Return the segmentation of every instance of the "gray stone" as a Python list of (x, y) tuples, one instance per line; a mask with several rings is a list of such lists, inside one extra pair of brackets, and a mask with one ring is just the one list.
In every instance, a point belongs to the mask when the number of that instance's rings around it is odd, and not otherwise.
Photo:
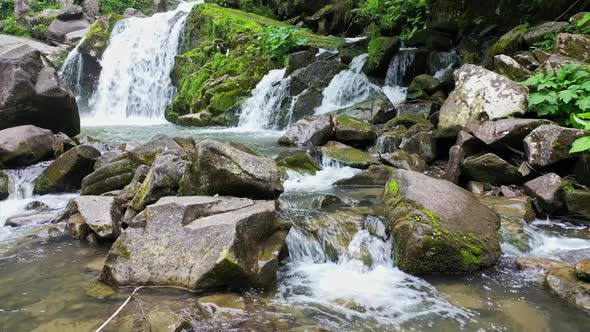
[(485, 121), (471, 129), (472, 134), (487, 145), (491, 145), (496, 148), (501, 148), (506, 146), (522, 150), (525, 137), (530, 134), (533, 130), (542, 125), (547, 125), (554, 124), (553, 122), (545, 119), (526, 119), (512, 118), (510, 119), (502, 119), (494, 121)]
[(566, 22), (547, 22), (540, 24), (533, 27), (524, 35), (524, 41), (527, 46), (531, 47), (536, 43), (542, 41), (546, 36), (550, 34), (559, 33), (565, 31), (569, 24)]
[(484, 68), (473, 65), (463, 65), (455, 74), (456, 88), (449, 96), (441, 108), (438, 128), (441, 136), (455, 136), (462, 127), (466, 125), (469, 119), (485, 113), (490, 120), (525, 114), (528, 106), (528, 90), (517, 83)]
[(458, 184), (461, 174), (461, 167), (463, 163), (465, 157), (465, 153), (462, 147), (458, 145), (455, 145), (450, 148), (449, 153), (449, 160), (447, 164), (447, 169), (443, 178), (453, 183)]
[(498, 55), (494, 57), (494, 68), (497, 73), (501, 74), (514, 81), (519, 82), (525, 81), (532, 73), (531, 71), (525, 68), (521, 65), (514, 59), (508, 56), (504, 55)]
[(150, 167), (145, 165), (140, 165), (135, 171), (134, 175), (130, 183), (123, 188), (117, 195), (121, 200), (126, 202), (131, 200), (136, 194), (140, 187), (144, 181), (147, 175), (150, 170)]
[(378, 159), (371, 155), (363, 151), (335, 141), (330, 141), (321, 147), (322, 157), (331, 160), (345, 166), (356, 168), (367, 169), (369, 166), (379, 164)]
[(47, 29), (47, 38), (59, 42), (64, 42), (67, 34), (72, 32), (85, 29), (89, 27), (90, 23), (84, 18), (79, 18), (81, 19), (67, 20), (55, 19), (49, 26)]
[(570, 58), (587, 63), (590, 63), (590, 36), (583, 34), (578, 34), (560, 33), (557, 37), (555, 42), (554, 51), (556, 54)]
[[(119, 236), (121, 229), (121, 223), (122, 211), (120, 203), (115, 197), (97, 196), (80, 196), (71, 201), (68, 208), (71, 212), (69, 217), (68, 224), (83, 223), (101, 239), (112, 240)], [(68, 230), (72, 227), (68, 225)]]
[(563, 187), (564, 183), (561, 177), (554, 173), (550, 173), (527, 182), (524, 185), (527, 194), (533, 197), (539, 209), (548, 214), (552, 214), (559, 211), (563, 208), (563, 194), (564, 192)]
[(335, 120), (335, 128), (334, 137), (336, 141), (358, 148), (363, 149), (374, 144), (377, 138), (377, 130), (373, 125), (351, 117), (345, 116), (338, 116)]
[(86, 15), (92, 18), (98, 17), (100, 14), (100, 0), (82, 0), (81, 6), (83, 10)]
[(546, 277), (546, 282), (550, 289), (560, 297), (570, 303), (574, 305), (587, 314), (590, 314), (590, 294), (587, 292), (590, 287), (590, 283), (578, 279), (576, 275), (574, 267), (561, 267), (559, 268), (554, 268), (550, 270)]
[(573, 157), (569, 152), (573, 142), (587, 133), (583, 130), (560, 127), (556, 125), (541, 125), (532, 131), (524, 140), (525, 154), (528, 162), (531, 167), (545, 167), (563, 160), (569, 159)]
[(421, 157), (416, 154), (411, 154), (403, 150), (399, 150), (389, 154), (381, 155), (381, 159), (385, 164), (390, 165), (396, 168), (407, 170), (415, 171), (421, 173), (425, 171), (426, 167), (426, 163)]
[(487, 153), (480, 156), (473, 156), (469, 157), (464, 160), (462, 172), (467, 179), (488, 183), (494, 185), (515, 184), (523, 181), (523, 177), (519, 172), (518, 167), (512, 165), (496, 155), (492, 153)]
[(368, 169), (361, 172), (353, 176), (352, 178), (339, 180), (334, 183), (334, 185), (339, 186), (377, 186), (381, 187), (385, 185), (395, 170), (391, 167), (383, 165), (371, 165)]
[(255, 287), (272, 288), (276, 283), (276, 277), (279, 255), (288, 231), (288, 226), (278, 221), (275, 216), (275, 201), (253, 201), (249, 199), (226, 197), (164, 197), (155, 204), (147, 207), (145, 215), (146, 221), (143, 227), (129, 227), (114, 243), (108, 255), (101, 275), (101, 279), (115, 286), (135, 286), (142, 285), (179, 286), (199, 291), (226, 288), (246, 288)]
[(551, 54), (537, 69), (535, 73), (541, 72), (546, 74), (557, 71), (564, 66), (568, 64), (574, 64), (583, 65), (584, 63), (580, 61), (555, 54)]
[(30, 165), (53, 157), (54, 153), (53, 147), (56, 141), (55, 135), (49, 130), (44, 129), (29, 125), (25, 125), (2, 130), (0, 130), (0, 168), (19, 167)]
[(25, 226), (29, 226), (47, 224), (51, 222), (54, 217), (54, 212), (33, 212), (22, 215), (14, 216), (7, 219), (4, 226), (16, 227)]
[(145, 15), (140, 11), (134, 8), (126, 8), (123, 14), (126, 17), (145, 17)]
[(420, 157), (427, 162), (432, 161), (436, 159), (436, 139), (432, 132), (419, 132), (404, 140), (400, 145), (400, 149), (401, 149), (411, 154), (416, 154)]
[(326, 114), (313, 117), (307, 117), (298, 121), (277, 141), (282, 145), (319, 146), (324, 144), (330, 140), (334, 132), (334, 123), (331, 114)]
[(328, 86), (333, 77), (346, 68), (346, 66), (340, 63), (337, 58), (335, 60), (321, 61), (317, 61), (310, 64), (309, 66), (295, 70), (291, 75), (291, 81), (290, 90), (292, 96), (296, 96), (302, 93), (306, 89), (312, 86), (318, 89)]

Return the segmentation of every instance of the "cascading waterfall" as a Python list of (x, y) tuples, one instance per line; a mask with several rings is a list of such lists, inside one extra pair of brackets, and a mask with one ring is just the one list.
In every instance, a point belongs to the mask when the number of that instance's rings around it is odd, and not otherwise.
[(387, 72), (385, 82), (385, 86), (383, 87), (383, 91), (390, 101), (395, 105), (403, 103), (405, 101), (407, 93), (407, 88), (403, 87), (403, 81), (407, 71), (411, 67), (414, 62), (415, 56), (414, 49), (410, 48), (402, 48), (391, 60)]
[(188, 3), (180, 3), (176, 10), (158, 14), (144, 18), (133, 17), (119, 21), (115, 26), (101, 61), (102, 69), (96, 90), (90, 101), (91, 113), (81, 118), (84, 125), (141, 125), (165, 123), (164, 114), (165, 109), (172, 101), (176, 91), (169, 76), (179, 49), (180, 39), (187, 16), (193, 6), (204, 1), (196, 1)]
[(381, 89), (369, 81), (368, 77), (361, 71), (368, 59), (368, 54), (364, 54), (354, 58), (349, 65), (350, 69), (342, 71), (335, 76), (324, 90), (322, 104), (315, 110), (315, 114), (322, 114), (335, 111), (341, 109), (355, 105), (366, 100), (372, 96), (380, 93)]
[(276, 129), (276, 125), (273, 120), (273, 115), (279, 113), (282, 103), (288, 92), (290, 83), (290, 77), (284, 78), (286, 69), (276, 69), (271, 71), (263, 77), (252, 92), (252, 96), (250, 97), (242, 104), (238, 127), (245, 130), (257, 131), (261, 130)]
[(80, 41), (76, 47), (69, 53), (65, 60), (60, 71), (59, 70), (59, 75), (73, 92), (77, 99), (82, 92), (82, 85), (83, 59), (81, 54), (79, 51), (79, 46), (85, 41), (85, 37), (80, 40)]

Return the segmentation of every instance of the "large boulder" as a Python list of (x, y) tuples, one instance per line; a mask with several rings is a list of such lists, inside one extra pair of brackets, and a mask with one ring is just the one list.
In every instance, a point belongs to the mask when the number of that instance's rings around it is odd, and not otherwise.
[(30, 165), (53, 157), (54, 153), (53, 147), (56, 141), (56, 137), (51, 131), (30, 125), (26, 125), (0, 130), (0, 168), (20, 167)]
[(290, 93), (292, 96), (296, 96), (300, 94), (305, 90), (312, 86), (317, 89), (325, 88), (336, 75), (347, 67), (339, 62), (337, 55), (332, 59), (317, 61), (312, 63), (306, 67), (295, 70), (291, 75)]
[[(68, 230), (73, 238), (84, 238), (91, 233), (95, 234), (98, 238), (106, 240), (113, 240), (119, 236), (121, 229), (122, 208), (119, 200), (115, 197), (99, 196), (81, 196), (72, 200), (67, 207), (69, 217), (68, 222)], [(79, 232), (82, 228), (85, 232)]]
[(433, 178), (411, 171), (397, 170), (386, 186), (383, 201), (386, 213), (391, 224), (395, 241), (394, 249), (397, 266), (409, 273), (423, 274), (436, 273), (462, 273), (471, 272), (495, 264), (501, 252), (497, 231), (500, 226), (500, 218), (494, 211), (479, 202), (473, 194), (447, 181)]
[(356, 168), (367, 169), (371, 165), (379, 164), (378, 159), (363, 151), (335, 141), (330, 141), (320, 148), (324, 159), (330, 160), (345, 166)]
[(492, 120), (525, 114), (528, 106), (528, 92), (526, 88), (515, 82), (482, 67), (466, 64), (455, 72), (456, 88), (449, 96), (441, 108), (439, 126), (440, 136), (455, 136), (462, 127), (466, 125), (470, 118), (476, 118), (484, 113)]
[(272, 288), (276, 283), (276, 277), (279, 255), (288, 231), (288, 226), (275, 217), (275, 201), (255, 201), (243, 198), (225, 197), (164, 197), (155, 204), (149, 206), (135, 218), (143, 221), (133, 223), (114, 243), (108, 255), (100, 279), (117, 286), (132, 286), (145, 285), (178, 286), (198, 291), (225, 288), (246, 288), (255, 287)]
[(384, 186), (394, 172), (394, 168), (384, 165), (372, 165), (366, 170), (364, 170), (350, 178), (346, 179), (339, 180), (333, 184), (339, 186)]
[(282, 145), (308, 145), (317, 146), (322, 145), (329, 141), (334, 132), (334, 123), (331, 114), (325, 114), (313, 117), (306, 117), (298, 121), (279, 139), (278, 143)]
[(432, 132), (419, 132), (415, 134), (402, 141), (399, 148), (411, 154), (416, 154), (424, 160), (428, 162), (435, 160), (437, 155), (436, 146), (436, 139)]
[(466, 158), (463, 163), (462, 172), (465, 178), (495, 185), (502, 185), (515, 184), (521, 182), (523, 178), (519, 171), (518, 167), (511, 164), (496, 155), (492, 153), (488, 153), (478, 156), (471, 156)]
[(283, 191), (281, 180), (280, 171), (274, 160), (249, 153), (241, 150), (231, 145), (211, 140), (200, 141), (196, 148), (196, 156), (191, 165), (187, 166), (187, 170), (182, 180), (180, 193), (185, 196), (198, 195), (227, 195), (260, 199), (276, 199)]
[(534, 198), (538, 209), (547, 213), (548, 214), (552, 214), (559, 211), (563, 208), (564, 182), (560, 176), (554, 173), (550, 173), (527, 182), (524, 185), (527, 194)]
[(335, 130), (335, 140), (342, 143), (358, 148), (362, 149), (374, 144), (377, 138), (377, 130), (373, 125), (348, 116), (338, 116), (335, 121), (336, 125)]
[(531, 132), (524, 140), (525, 155), (530, 166), (535, 167), (545, 167), (566, 159), (575, 157), (569, 153), (572, 143), (577, 139), (587, 134), (584, 130), (567, 128), (562, 127), (555, 125), (546, 124), (538, 127)]
[(471, 134), (486, 144), (491, 145), (495, 148), (510, 147), (521, 150), (524, 138), (539, 126), (547, 124), (554, 124), (550, 121), (545, 119), (528, 119), (513, 118), (509, 119), (502, 119), (494, 121), (485, 121), (471, 128)]
[(571, 216), (577, 218), (588, 220), (590, 220), (590, 191), (581, 189), (572, 189), (571, 191), (569, 187), (568, 190), (564, 190), (564, 199), (565, 205), (567, 209), (567, 216)]
[(62, 132), (73, 138), (80, 133), (80, 121), (75, 98), (63, 81), (59, 78), (55, 69), (37, 50), (25, 45), (0, 55), (0, 92), (0, 130), (21, 125), (33, 125), (51, 130), (56, 133)]
[(524, 36), (524, 40), (525, 44), (529, 47), (533, 46), (534, 44), (543, 40), (547, 36), (553, 34), (559, 33), (565, 31), (570, 24), (566, 22), (546, 22), (532, 27)]
[(554, 49), (554, 53), (563, 56), (577, 60), (587, 63), (590, 63), (590, 36), (583, 34), (578, 34), (560, 33), (557, 37), (555, 42)]
[(80, 189), (83, 178), (92, 172), (95, 160), (100, 156), (100, 152), (93, 147), (86, 145), (82, 145), (71, 149), (61, 155), (46, 169), (36, 178), (34, 190), (35, 194), (44, 194), (58, 192), (73, 192)]
[(59, 42), (64, 42), (66, 35), (70, 33), (88, 28), (90, 25), (89, 21), (82, 17), (73, 19), (60, 19), (58, 16), (47, 28), (47, 38), (54, 41)]

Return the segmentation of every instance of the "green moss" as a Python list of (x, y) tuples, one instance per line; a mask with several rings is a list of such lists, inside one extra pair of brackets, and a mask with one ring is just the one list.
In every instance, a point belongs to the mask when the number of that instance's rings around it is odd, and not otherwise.
[(394, 179), (391, 179), (388, 184), (387, 186), (387, 190), (389, 194), (396, 195), (400, 194), (399, 193), (399, 186), (398, 182)]
[(527, 24), (523, 24), (516, 27), (504, 35), (495, 43), (488, 49), (488, 57), (492, 58), (497, 55), (502, 54), (511, 55), (517, 51), (518, 51), (522, 43), (523, 37), (529, 30), (529, 26)]
[(431, 125), (430, 121), (421, 115), (409, 114), (404, 114), (399, 116), (398, 116), (391, 120), (387, 122), (384, 126), (386, 128), (392, 128), (399, 125), (402, 125), (406, 127), (410, 127), (414, 125), (419, 124)]

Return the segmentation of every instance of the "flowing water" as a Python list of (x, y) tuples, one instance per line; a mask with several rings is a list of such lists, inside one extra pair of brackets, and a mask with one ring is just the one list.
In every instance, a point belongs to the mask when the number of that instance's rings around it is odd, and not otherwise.
[[(142, 289), (107, 327), (106, 331), (166, 330), (182, 318), (191, 321), (196, 331), (427, 331), (581, 331), (587, 329), (588, 317), (552, 295), (544, 286), (537, 275), (517, 271), (513, 260), (522, 256), (557, 258), (572, 262), (590, 255), (590, 230), (586, 227), (559, 220), (538, 220), (524, 227), (531, 248), (524, 252), (507, 243), (502, 244), (503, 255), (496, 267), (469, 276), (419, 277), (406, 274), (395, 266), (392, 247), (395, 240), (383, 219), (371, 212), (378, 206), (383, 188), (350, 188), (333, 186), (335, 181), (356, 175), (359, 170), (339, 165), (330, 160), (320, 160), (322, 169), (312, 176), (289, 171), (280, 200), (281, 216), (294, 224), (286, 240), (289, 254), (280, 268), (277, 291), (262, 293), (254, 290), (237, 293), (196, 294), (174, 289)], [(10, 197), (0, 203), (0, 331), (92, 331), (102, 324), (128, 297), (132, 289), (105, 290), (95, 283), (108, 250), (105, 246), (95, 247), (69, 239), (55, 224), (12, 227), (4, 225), (8, 218), (33, 212), (43, 205), (42, 213), (56, 215), (77, 193), (37, 196), (33, 194), (33, 181), (50, 163), (45, 162), (22, 169), (9, 170)], [(282, 70), (274, 70), (265, 76), (242, 107), (239, 126), (235, 128), (188, 128), (163, 123), (162, 111), (174, 93), (168, 80), (171, 59), (176, 53), (181, 27), (192, 4), (183, 4), (176, 11), (155, 15), (151, 18), (123, 20), (116, 28), (103, 62), (104, 68), (94, 99), (92, 112), (84, 118), (82, 132), (114, 148), (123, 143), (141, 143), (160, 133), (172, 136), (191, 136), (198, 140), (207, 138), (242, 143), (272, 158), (286, 150), (298, 149), (278, 146), (275, 141), (283, 133), (274, 130), (272, 115), (278, 109), (289, 82)], [(337, 75), (324, 92), (324, 103), (315, 111), (320, 113), (352, 105), (382, 91), (400, 103), (405, 96), (401, 78), (412, 61), (409, 55), (401, 55), (391, 63), (387, 86), (382, 89), (371, 82), (361, 71), (367, 59), (366, 55), (355, 58), (349, 69)], [(76, 56), (75, 52), (61, 74), (75, 79)], [(339, 197), (345, 206), (321, 206), (325, 199), (332, 196)], [(127, 45), (139, 46), (142, 54)], [(100, 125), (103, 121), (117, 126)]]

